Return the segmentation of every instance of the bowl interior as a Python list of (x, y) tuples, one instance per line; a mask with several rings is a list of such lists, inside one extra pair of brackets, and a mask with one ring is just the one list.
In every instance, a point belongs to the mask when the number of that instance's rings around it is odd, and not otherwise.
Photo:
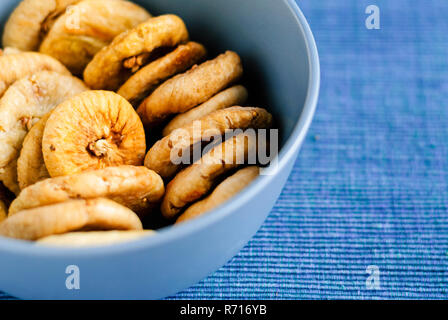
[[(291, 4), (295, 0), (225, 0), (132, 0), (147, 9), (154, 15), (169, 13), (177, 14), (184, 19), (190, 32), (192, 40), (203, 43), (209, 49), (209, 56), (213, 57), (227, 50), (234, 50), (242, 57), (245, 69), (243, 84), (249, 89), (250, 97), (249, 105), (264, 107), (274, 114), (280, 132), (280, 149), (288, 142), (288, 147), (292, 146), (294, 142), (303, 138), (297, 134), (297, 130), (306, 131), (306, 127), (296, 128), (300, 119), (306, 103), (311, 85), (310, 78), (310, 51), (307, 45), (306, 35)], [(16, 0), (3, 0), (0, 9), (0, 32), (13, 9), (20, 1)]]
[(167, 13), (176, 13), (184, 19), (191, 34), (191, 39), (203, 43), (209, 50), (209, 55), (213, 57), (227, 50), (233, 50), (240, 54), (244, 61), (245, 75), (243, 82), (249, 89), (250, 97), (249, 105), (268, 108), (273, 114), (281, 131), (279, 144), (283, 146), (292, 133), (294, 128), (297, 123), (306, 100), (309, 83), (309, 60), (308, 53), (302, 32), (298, 27), (297, 19), (286, 0), (228, 0), (224, 1), (212, 0), (137, 0), (136, 2), (148, 9), (152, 14), (157, 15)]
[[(209, 56), (213, 57), (227, 50), (233, 50), (239, 53), (243, 58), (245, 70), (245, 76), (242, 83), (248, 87), (250, 94), (250, 105), (268, 108), (274, 115), (278, 126), (281, 130), (280, 140), (280, 146), (283, 146), (291, 134), (301, 114), (306, 99), (309, 83), (309, 57), (302, 31), (298, 27), (297, 19), (287, 0), (228, 0), (224, 1), (214, 0), (133, 0), (147, 9), (154, 15), (169, 13), (177, 14), (184, 19), (191, 34), (191, 39), (205, 44), (209, 51)], [(19, 1), (3, 1), (0, 10), (0, 19), (2, 28), (10, 13)]]

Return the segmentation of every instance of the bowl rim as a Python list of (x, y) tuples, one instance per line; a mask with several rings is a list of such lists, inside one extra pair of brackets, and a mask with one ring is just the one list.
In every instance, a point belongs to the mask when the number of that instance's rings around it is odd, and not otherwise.
[[(21, 254), (40, 257), (79, 258), (120, 254), (132, 252), (159, 246), (187, 236), (220, 221), (243, 205), (268, 186), (274, 178), (274, 175), (265, 175), (260, 177), (246, 189), (230, 201), (217, 208), (213, 213), (201, 216), (196, 219), (178, 225), (165, 227), (157, 231), (156, 235), (148, 236), (134, 241), (112, 245), (87, 248), (74, 248), (37, 246), (31, 242), (0, 237), (0, 253)], [(295, 155), (300, 148), (307, 134), (313, 119), (317, 105), (320, 87), (320, 67), (319, 56), (316, 43), (310, 27), (304, 15), (295, 0), (283, 0), (294, 16), (300, 29), (304, 36), (309, 64), (309, 74), (307, 96), (304, 104), (302, 113), (290, 136), (278, 154), (278, 172), (289, 163), (295, 160)]]

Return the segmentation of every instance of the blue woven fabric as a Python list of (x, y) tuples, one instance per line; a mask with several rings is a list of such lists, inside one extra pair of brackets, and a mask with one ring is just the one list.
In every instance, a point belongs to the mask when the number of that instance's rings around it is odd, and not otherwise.
[[(374, 0), (300, 0), (299, 4), (310, 23), (319, 47), (322, 70), (322, 88), (317, 114), (294, 170), (276, 206), (255, 238), (227, 265), (195, 286), (176, 295), (174, 299), (398, 299), (406, 298), (425, 299), (448, 299), (448, 108), (446, 104), (448, 96), (448, 0)], [(365, 10), (368, 4), (377, 4), (381, 10), (381, 30), (367, 30), (364, 23), (366, 17)], [(372, 265), (379, 267), (380, 289), (368, 289), (365, 282), (369, 275), (365, 270)]]
[[(448, 36), (448, 1), (444, 0), (368, 0), (302, 0), (298, 3), (310, 23), (319, 48), (322, 71), (322, 85), (319, 105), (313, 125), (285, 189), (265, 224), (248, 246), (226, 266), (197, 285), (179, 294), (175, 298), (290, 299), (448, 298)], [(374, 3), (381, 9), (381, 30), (367, 30), (365, 8)], [(367, 268), (370, 264), (378, 266), (380, 273), (380, 290), (370, 290), (366, 288)]]

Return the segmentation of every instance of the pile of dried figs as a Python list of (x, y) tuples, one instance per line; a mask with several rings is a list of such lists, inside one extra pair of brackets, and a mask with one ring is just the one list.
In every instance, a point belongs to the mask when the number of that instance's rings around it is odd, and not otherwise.
[[(162, 225), (192, 219), (217, 207), (241, 191), (259, 175), (260, 167), (247, 161), (263, 143), (256, 135), (245, 134), (244, 130), (270, 129), (274, 119), (264, 108), (242, 107), (248, 99), (248, 91), (239, 82), (243, 74), (242, 61), (237, 53), (228, 51), (214, 58), (207, 57), (207, 49), (201, 44), (191, 41), (184, 21), (178, 16), (169, 14), (154, 17), (142, 7), (126, 0), (23, 0), (12, 13), (4, 29), (0, 68), (0, 235), (47, 245), (76, 246), (102, 245), (130, 240), (151, 234)], [(198, 157), (192, 156), (198, 147), (202, 151)]]

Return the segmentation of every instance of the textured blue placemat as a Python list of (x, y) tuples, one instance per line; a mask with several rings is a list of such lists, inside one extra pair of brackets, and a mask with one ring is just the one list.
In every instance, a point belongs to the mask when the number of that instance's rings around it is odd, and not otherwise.
[[(262, 228), (246, 248), (223, 268), (197, 285), (179, 294), (175, 298), (202, 299), (253, 299), (412, 298), (448, 298), (448, 83), (448, 0), (371, 0), (300, 0), (299, 4), (310, 22), (319, 47), (322, 67), (322, 86), (320, 102), (312, 128), (286, 187), (277, 204)], [(377, 4), (381, 10), (381, 30), (366, 30), (364, 9), (370, 4)], [(366, 288), (367, 266), (378, 266), (380, 289), (373, 290)]]

